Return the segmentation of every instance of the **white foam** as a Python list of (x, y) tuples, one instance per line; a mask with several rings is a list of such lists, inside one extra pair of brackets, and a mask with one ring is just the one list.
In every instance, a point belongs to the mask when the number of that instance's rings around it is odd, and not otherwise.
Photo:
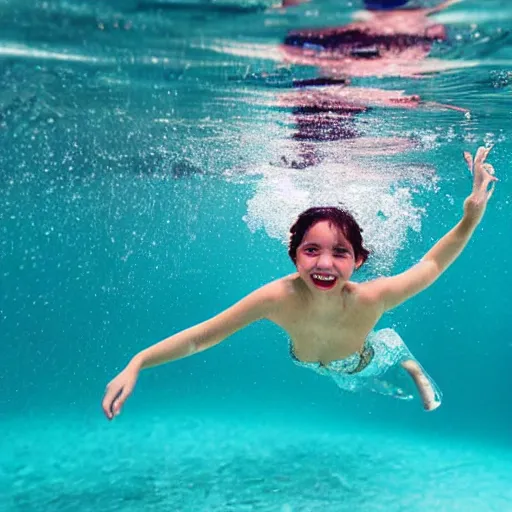
[(373, 170), (365, 161), (360, 163), (348, 162), (340, 164), (325, 164), (302, 170), (273, 167), (261, 168), (254, 171), (263, 177), (256, 185), (255, 195), (248, 201), (245, 220), (252, 231), (264, 229), (270, 237), (287, 242), (289, 228), (299, 213), (311, 206), (332, 206), (341, 204), (353, 213), (363, 229), (365, 245), (373, 250), (371, 270), (378, 273), (390, 271), (399, 251), (405, 244), (409, 230), (419, 231), (424, 210), (414, 204), (414, 192), (430, 187), (435, 181), (435, 175), (428, 168), (408, 168), (376, 166)]

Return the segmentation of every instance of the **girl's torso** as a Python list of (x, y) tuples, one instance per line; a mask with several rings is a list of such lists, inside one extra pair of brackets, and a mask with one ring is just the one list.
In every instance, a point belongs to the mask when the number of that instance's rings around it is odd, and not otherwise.
[(339, 296), (330, 301), (323, 303), (315, 301), (297, 273), (282, 279), (282, 299), (278, 301), (278, 306), (266, 317), (286, 331), (290, 337), (292, 345), (292, 355), (301, 361), (319, 363), (326, 365), (333, 361), (342, 360), (362, 350), (367, 336), (374, 327), (383, 313), (383, 308), (372, 296), (370, 283), (361, 284), (347, 283)]

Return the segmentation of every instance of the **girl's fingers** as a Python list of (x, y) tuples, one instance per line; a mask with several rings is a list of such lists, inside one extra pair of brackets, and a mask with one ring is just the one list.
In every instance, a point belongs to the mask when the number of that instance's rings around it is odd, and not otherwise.
[(494, 183), (493, 183), (489, 191), (488, 192), (487, 199), (490, 199), (494, 191), (495, 187)]
[(494, 175), (495, 173), (494, 167), (491, 164), (485, 163), (481, 165), (483, 169), (484, 170), (491, 175)]
[(479, 147), (475, 156), (475, 160), (474, 161), (475, 165), (484, 163), (487, 157), (493, 146), (489, 146), (488, 148), (482, 146), (480, 147)]
[(108, 419), (112, 419), (114, 414), (114, 409), (113, 411), (114, 404), (119, 398), (122, 394), (122, 390), (117, 387), (109, 385), (106, 393), (103, 400), (102, 405), (103, 410)]
[(114, 415), (118, 415), (127, 398), (130, 396), (132, 389), (131, 387), (125, 386), (121, 392), (118, 396), (114, 401), (112, 406), (112, 410), (114, 414)]
[(115, 399), (112, 405), (112, 412), (115, 418), (119, 413), (120, 414), (122, 403), (119, 399)]
[(473, 169), (473, 158), (471, 154), (469, 152), (465, 151), (463, 154), (465, 160), (468, 166), (470, 173), (472, 173)]
[[(487, 192), (487, 200), (491, 197), (494, 191), (496, 181), (498, 181), (495, 175), (494, 167), (490, 164), (485, 162), (486, 159), (493, 146), (492, 145), (488, 147), (483, 146), (479, 147), (473, 160), (471, 153), (467, 152), (464, 152), (464, 158), (471, 172), (475, 174), (474, 179), (474, 190), (478, 190), (482, 193)], [(490, 190), (487, 189), (491, 183)]]
[(487, 193), (487, 200), (491, 197), (494, 191), (495, 186), (495, 182), (499, 181), (496, 177), (489, 174), (487, 174), (481, 185), (481, 190), (486, 193)]
[(112, 417), (112, 404), (115, 398), (116, 394), (117, 393), (114, 393), (113, 389), (108, 389), (106, 393), (102, 402), (102, 408), (107, 418), (111, 419)]
[(485, 148), (483, 147), (479, 147), (475, 155), (474, 162), (474, 164), (475, 166), (480, 165), (482, 164), (485, 158)]

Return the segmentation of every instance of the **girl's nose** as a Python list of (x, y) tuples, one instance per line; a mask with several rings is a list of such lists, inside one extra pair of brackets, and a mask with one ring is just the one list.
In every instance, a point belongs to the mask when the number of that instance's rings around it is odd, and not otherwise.
[(330, 269), (332, 266), (332, 256), (328, 253), (321, 253), (317, 261), (317, 267), (321, 268)]

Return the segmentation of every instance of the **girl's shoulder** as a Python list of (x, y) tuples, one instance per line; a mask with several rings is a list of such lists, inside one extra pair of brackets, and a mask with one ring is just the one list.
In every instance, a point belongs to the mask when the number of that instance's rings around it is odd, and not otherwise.
[(286, 311), (296, 309), (303, 302), (304, 288), (304, 284), (298, 273), (293, 273), (280, 278), (273, 281), (264, 286), (266, 296), (271, 300), (273, 311), (277, 312), (279, 311), (284, 314)]
[(347, 287), (349, 292), (354, 299), (356, 301), (361, 304), (371, 306), (379, 304), (381, 301), (379, 290), (380, 290), (378, 280), (369, 281), (358, 283), (352, 282), (348, 283)]
[(301, 279), (298, 273), (293, 273), (280, 278), (275, 280), (271, 282), (267, 285), (276, 299), (284, 300), (292, 297), (297, 295), (303, 284)]

